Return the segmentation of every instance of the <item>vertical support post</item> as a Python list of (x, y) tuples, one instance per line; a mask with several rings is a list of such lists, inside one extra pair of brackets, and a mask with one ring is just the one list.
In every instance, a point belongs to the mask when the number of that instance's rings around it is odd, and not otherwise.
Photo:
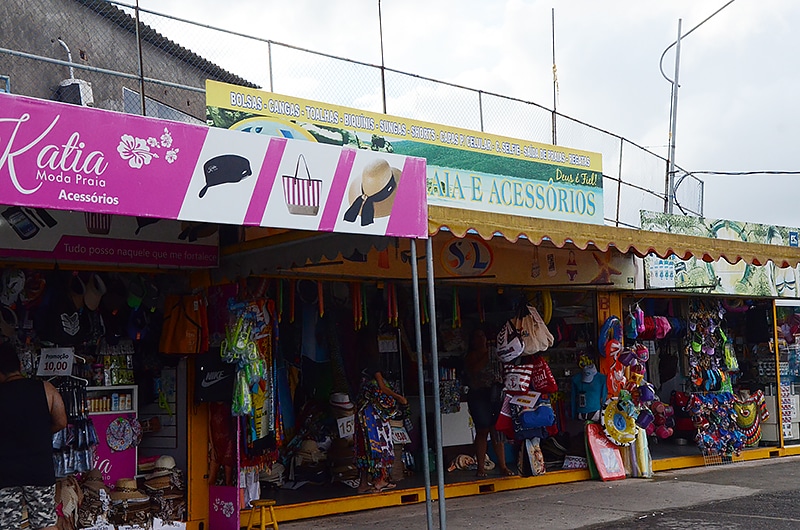
[(672, 106), (670, 136), (669, 155), (669, 165), (667, 179), (667, 213), (672, 214), (674, 209), (675, 179), (675, 145), (676, 135), (677, 113), (679, 82), (680, 53), (681, 41), (681, 26), (682, 20), (678, 19), (678, 35), (676, 43), (675, 58), (675, 68), (672, 95)]
[(427, 529), (432, 530), (433, 524), (431, 494), (430, 464), (429, 459), (429, 441), (427, 425), (427, 419), (422, 341), (420, 305), (419, 280), (416, 239), (410, 239), (411, 254), (412, 284), (415, 324), (415, 341), (419, 390), (420, 408), (420, 424), (422, 441), (423, 469), (425, 485), (425, 496)]
[(273, 66), (272, 49), (272, 42), (268, 40), (268, 54), (269, 80), (270, 92), (274, 92)]
[(382, 23), (381, 0), (378, 0), (378, 8), (379, 28), (380, 42), (381, 64), (381, 81), (382, 95), (383, 113), (386, 114), (387, 112), (386, 89), (385, 72), (384, 53), (384, 48), (382, 28)]
[(141, 107), (140, 112), (142, 116), (146, 115), (145, 90), (143, 67), (143, 57), (142, 44), (140, 32), (140, 14), (139, 1), (136, 0), (135, 11), (136, 32), (135, 32), (138, 50), (138, 69), (140, 89), (140, 105)]
[(480, 131), (484, 133), (484, 120), (482, 102), (482, 91), (478, 89), (479, 116), (480, 120)]
[(616, 226), (619, 227), (620, 221), (621, 192), (623, 181), (622, 173), (623, 153), (624, 139), (620, 137), (620, 145), (618, 167), (618, 181), (616, 203), (616, 211), (615, 218)]
[(557, 127), (557, 74), (556, 63), (555, 40), (554, 8), (551, 8), (551, 21), (552, 43), (552, 57), (553, 79), (553, 101), (552, 124), (552, 141), (553, 145), (557, 145), (557, 135), (556, 131)]
[(433, 394), (436, 454), (437, 486), (439, 509), (440, 530), (446, 530), (446, 512), (444, 484), (444, 469), (442, 439), (441, 414), (438, 364), (439, 360), (438, 352), (437, 326), (434, 281), (432, 237), (428, 237), (426, 251), (427, 277), (429, 297), (430, 311), (431, 368), (433, 383)]

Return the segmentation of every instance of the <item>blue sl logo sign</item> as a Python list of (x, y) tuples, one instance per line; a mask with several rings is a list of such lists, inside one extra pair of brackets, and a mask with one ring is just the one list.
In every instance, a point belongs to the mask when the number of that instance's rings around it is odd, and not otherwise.
[(444, 269), (453, 276), (480, 276), (486, 273), (490, 268), (493, 262), (493, 255), (489, 246), (482, 239), (469, 237), (462, 239), (458, 239), (446, 244), (443, 250), (441, 259)]

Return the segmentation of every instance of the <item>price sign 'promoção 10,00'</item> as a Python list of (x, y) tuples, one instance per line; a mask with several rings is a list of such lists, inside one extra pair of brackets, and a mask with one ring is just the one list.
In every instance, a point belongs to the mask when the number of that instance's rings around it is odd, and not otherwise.
[(67, 376), (72, 374), (72, 370), (74, 359), (74, 348), (42, 348), (37, 371), (37, 376), (47, 377), (62, 376)]

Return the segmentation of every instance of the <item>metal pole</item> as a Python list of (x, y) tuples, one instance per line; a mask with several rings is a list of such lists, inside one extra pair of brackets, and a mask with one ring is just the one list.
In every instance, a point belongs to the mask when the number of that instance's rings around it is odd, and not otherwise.
[[(665, 190), (666, 199), (665, 204), (665, 213), (673, 213), (674, 207), (674, 176), (675, 168), (674, 159), (677, 106), (678, 79), (681, 33), (681, 19), (678, 20), (678, 39), (667, 47), (662, 53), (659, 65), (662, 76), (672, 84), (672, 94), (670, 118), (670, 137)], [(672, 46), (676, 46), (675, 72), (675, 76), (674, 80), (670, 80), (663, 71), (663, 58)], [(732, 3), (736, 0), (730, 0), (683, 35), (685, 38)]]
[(480, 131), (484, 133), (484, 118), (483, 114), (482, 97), (482, 91), (478, 90), (479, 115), (480, 121)]
[(139, 1), (136, 0), (135, 12), (136, 16), (135, 18), (136, 24), (136, 37), (138, 49), (139, 69), (140, 95), (141, 115), (146, 115), (145, 90), (143, 70), (143, 60), (142, 43), (140, 33)]
[(383, 113), (386, 114), (387, 113), (386, 90), (385, 73), (384, 52), (384, 48), (382, 28), (381, 0), (378, 0), (378, 10), (379, 26), (380, 42), (381, 64), (381, 83), (382, 93)]
[(682, 20), (678, 19), (678, 37), (676, 42), (674, 79), (672, 83), (672, 101), (671, 124), (670, 132), (668, 180), (667, 213), (672, 215), (674, 208), (674, 198), (675, 146), (677, 115), (678, 94), (679, 84), (680, 49), (681, 43), (681, 26)]
[(420, 424), (422, 441), (423, 469), (425, 484), (426, 521), (428, 530), (432, 530), (433, 526), (431, 495), (431, 489), (429, 451), (424, 374), (421, 326), (419, 283), (416, 240), (410, 238), (412, 277), (412, 286), (414, 306), (415, 328), (415, 337), (420, 405)]
[(427, 278), (429, 297), (431, 353), (431, 369), (433, 381), (433, 387), (432, 392), (433, 396), (436, 452), (437, 487), (439, 507), (440, 530), (446, 530), (446, 513), (444, 483), (444, 469), (442, 439), (440, 395), (439, 391), (438, 348), (436, 312), (433, 261), (432, 238), (428, 237), (426, 245)]
[(617, 188), (616, 207), (616, 221), (615, 225), (619, 228), (620, 222), (621, 191), (623, 184), (623, 176), (622, 171), (623, 165), (623, 155), (624, 139), (620, 137), (620, 148), (618, 166), (618, 175), (619, 179)]
[(270, 92), (274, 92), (273, 77), (273, 72), (272, 49), (272, 43), (268, 41), (268, 50), (269, 70), (269, 74)]
[(554, 8), (551, 8), (552, 47), (553, 89), (553, 102), (552, 125), (552, 139), (553, 145), (557, 145), (557, 133), (556, 135), (557, 121), (556, 113), (557, 105), (557, 73), (556, 66), (555, 43), (555, 31), (554, 12)]

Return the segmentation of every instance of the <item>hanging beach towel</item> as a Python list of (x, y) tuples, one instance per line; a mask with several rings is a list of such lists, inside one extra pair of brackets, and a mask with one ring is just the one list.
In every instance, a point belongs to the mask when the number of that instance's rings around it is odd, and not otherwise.
[[(322, 182), (320, 179), (312, 179), (304, 155), (300, 154), (297, 161), (294, 176), (286, 175), (282, 176), (285, 203), (290, 214), (297, 215), (307, 215), (316, 216), (319, 210), (321, 186)], [(303, 179), (299, 174), (299, 167), (301, 160), (303, 164), (306, 175)]]

